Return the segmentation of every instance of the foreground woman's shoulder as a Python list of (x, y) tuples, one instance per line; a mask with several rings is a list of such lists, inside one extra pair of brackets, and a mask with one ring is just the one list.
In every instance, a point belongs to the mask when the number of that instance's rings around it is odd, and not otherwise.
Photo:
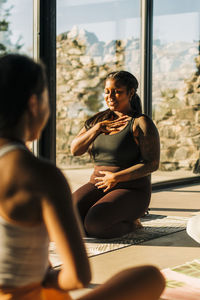
[(66, 179), (64, 175), (60, 169), (52, 162), (46, 159), (42, 158), (38, 159), (37, 160), (37, 169), (40, 170), (41, 174), (42, 177), (44, 181), (47, 180), (47, 181), (50, 180), (54, 182), (52, 183), (56, 183), (58, 181), (63, 181), (63, 179), (66, 183)]
[(58, 167), (52, 162), (46, 159), (42, 158), (35, 157), (32, 153), (28, 152), (26, 153), (21, 153), (21, 156), (18, 161), (18, 165), (24, 174), (26, 174), (26, 178), (32, 180), (32, 183), (35, 183), (40, 189), (49, 191), (53, 189), (58, 189), (62, 187), (67, 185), (67, 181), (64, 175)]

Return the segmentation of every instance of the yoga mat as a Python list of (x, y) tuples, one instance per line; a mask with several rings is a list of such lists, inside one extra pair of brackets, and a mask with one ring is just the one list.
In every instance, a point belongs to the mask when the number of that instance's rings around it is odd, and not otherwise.
[(162, 270), (162, 272), (166, 280), (166, 287), (162, 295), (161, 294), (161, 299), (166, 300), (199, 300), (200, 298), (200, 260), (198, 259), (197, 259), (190, 262), (187, 262), (181, 265), (173, 267), (174, 268), (169, 268)]
[[(140, 219), (143, 226), (143, 228), (135, 230), (135, 231), (118, 238), (108, 239), (103, 239), (91, 238), (85, 237), (84, 240), (88, 255), (88, 257), (92, 257), (98, 255), (108, 252), (116, 250), (136, 244), (140, 244), (146, 241), (150, 240), (184, 230), (185, 230), (188, 219), (187, 217), (171, 216), (167, 216), (152, 214), (150, 214)], [(49, 258), (53, 265), (53, 266), (57, 266), (62, 263), (56, 250), (55, 242), (51, 242), (49, 249)]]

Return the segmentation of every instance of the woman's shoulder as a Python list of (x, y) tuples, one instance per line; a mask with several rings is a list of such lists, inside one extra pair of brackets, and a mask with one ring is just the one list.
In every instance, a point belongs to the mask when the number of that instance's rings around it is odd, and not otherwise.
[(36, 195), (40, 200), (44, 199), (55, 206), (59, 205), (61, 199), (60, 195), (65, 195), (65, 201), (71, 197), (71, 190), (68, 182), (65, 176), (61, 170), (52, 162), (48, 160), (43, 158), (39, 158), (34, 156), (27, 152), (21, 159), (21, 164), (19, 160), (20, 165), (19, 169), (22, 175), (20, 181), (23, 187), (28, 186), (28, 190), (32, 193)]
[[(70, 199), (70, 189), (64, 176), (54, 164), (46, 160), (35, 157), (31, 152), (22, 150), (13, 151), (0, 160), (0, 170), (5, 170), (6, 167), (7, 172), (2, 172), (0, 187), (1, 206), (4, 207), (6, 215), (10, 218), (19, 221), (35, 222), (41, 219), (41, 212), (40, 208), (43, 200), (46, 200), (55, 206), (59, 204), (59, 193), (64, 193), (66, 195), (65, 199)], [(4, 205), (5, 202), (6, 204), (9, 197), (10, 205), (8, 210)], [(32, 214), (30, 214), (30, 209), (32, 210)], [(30, 218), (27, 220), (27, 215)]]
[(25, 176), (25, 181), (30, 182), (32, 186), (38, 186), (38, 188), (42, 190), (49, 189), (53, 186), (55, 187), (55, 186), (59, 184), (60, 180), (66, 180), (63, 174), (57, 166), (52, 162), (44, 158), (39, 158), (35, 156), (29, 151), (19, 151), (16, 156), (15, 161), (15, 172), (19, 172), (22, 176), (22, 180)]
[(149, 129), (153, 130), (152, 129), (156, 130), (156, 127), (153, 121), (150, 117), (145, 114), (141, 114), (141, 115), (136, 118), (135, 118), (134, 122), (134, 126), (137, 127), (141, 128), (144, 132), (145, 131)]
[(142, 114), (134, 118), (135, 123), (139, 125), (142, 124), (146, 124), (144, 123), (148, 124), (149, 122), (149, 124), (153, 123), (152, 119), (147, 115), (146, 114)]

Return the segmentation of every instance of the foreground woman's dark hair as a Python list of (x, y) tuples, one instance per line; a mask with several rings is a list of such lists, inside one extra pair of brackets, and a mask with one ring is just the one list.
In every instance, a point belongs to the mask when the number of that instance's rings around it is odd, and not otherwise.
[(36, 63), (30, 58), (23, 55), (17, 54), (8, 54), (0, 58), (0, 96), (1, 94), (0, 103), (0, 131), (15, 126), (24, 112), (27, 107), (28, 100), (32, 94), (36, 94), (39, 99), (47, 84), (44, 67), (41, 63)]

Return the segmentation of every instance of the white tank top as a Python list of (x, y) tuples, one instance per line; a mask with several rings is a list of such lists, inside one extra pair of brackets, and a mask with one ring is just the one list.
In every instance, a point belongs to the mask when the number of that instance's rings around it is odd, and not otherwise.
[[(21, 287), (33, 283), (37, 283), (42, 281), (49, 265), (48, 258), (49, 237), (44, 224), (42, 224), (32, 227), (27, 227), (10, 223), (0, 216), (0, 286)], [(0, 157), (13, 150), (18, 149), (22, 149), (27, 150), (27, 148), (20, 144), (8, 144), (0, 148)]]

